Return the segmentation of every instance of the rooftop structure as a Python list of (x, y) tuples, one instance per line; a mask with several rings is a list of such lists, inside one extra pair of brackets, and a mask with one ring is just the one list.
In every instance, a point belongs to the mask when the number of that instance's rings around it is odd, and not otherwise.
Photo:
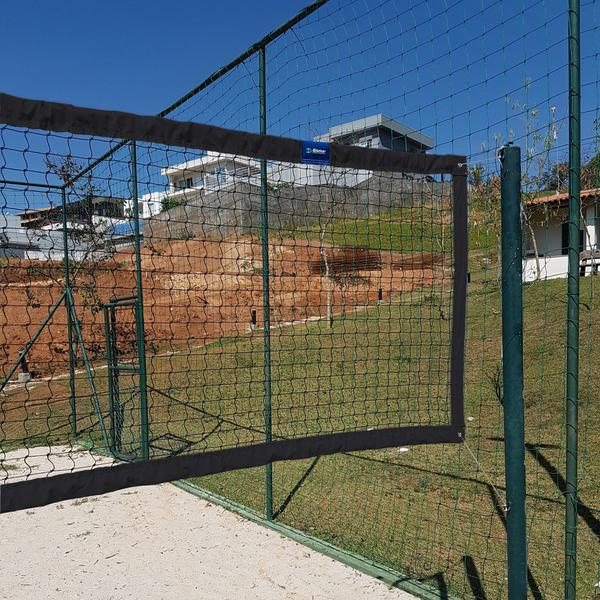
[[(93, 223), (95, 217), (102, 217), (108, 219), (120, 219), (124, 218), (125, 199), (106, 196), (97, 196), (91, 199), (77, 200), (67, 203), (67, 218), (72, 229), (77, 224)], [(28, 209), (18, 215), (22, 227), (33, 229), (54, 229), (62, 227), (62, 206), (58, 204), (38, 209)]]
[(393, 119), (382, 114), (378, 114), (331, 127), (327, 133), (316, 137), (314, 140), (340, 144), (355, 145), (364, 147), (386, 149), (408, 152), (425, 152), (433, 148), (434, 140), (430, 137)]

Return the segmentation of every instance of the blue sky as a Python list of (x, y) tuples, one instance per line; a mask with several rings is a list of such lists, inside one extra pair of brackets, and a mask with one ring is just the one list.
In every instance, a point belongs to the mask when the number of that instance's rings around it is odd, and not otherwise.
[[(153, 115), (194, 87), (208, 75), (234, 58), (267, 33), (292, 17), (306, 5), (305, 0), (261, 0), (260, 4), (241, 1), (205, 2), (189, 0), (170, 2), (151, 0), (118, 1), (108, 0), (98, 3), (64, 0), (57, 2), (25, 0), (3, 3), (0, 30), (0, 68), (3, 74), (0, 90), (19, 96), (58, 101), (101, 108), (123, 110)], [(9, 135), (5, 131), (1, 178), (57, 183), (53, 177), (44, 174), (45, 167), (41, 155), (23, 154), (22, 147), (44, 147), (44, 141), (31, 135)], [(42, 207), (57, 199), (45, 192), (16, 188), (3, 189), (0, 200), (5, 210), (18, 211), (28, 207)], [(93, 157), (87, 156), (77, 161), (84, 165)], [(99, 155), (107, 148), (99, 145), (94, 154)]]
[[(267, 48), (268, 129), (271, 133), (307, 139), (326, 131), (330, 126), (381, 112), (435, 138), (435, 152), (465, 154), (474, 162), (483, 162), (489, 172), (497, 171), (496, 148), (510, 139), (529, 149), (535, 162), (542, 152), (542, 139), (554, 133), (552, 160), (564, 160), (568, 137), (566, 0), (388, 0), (333, 0)], [(158, 112), (303, 8), (310, 0), (223, 0), (216, 2), (181, 0), (174, 2), (108, 0), (98, 3), (64, 0), (57, 2), (4, 2), (0, 32), (1, 90), (17, 95), (148, 114)], [(257, 61), (254, 57), (182, 107), (172, 116), (252, 131), (258, 129)], [(597, 118), (600, 93), (600, 60), (597, 49), (600, 32), (600, 2), (582, 0), (583, 147), (593, 146), (593, 120)], [(13, 140), (15, 169), (3, 176), (26, 174), (18, 140)]]
[(127, 110), (142, 113), (155, 113), (193, 87), (214, 70), (235, 57), (267, 33), (293, 16), (307, 4), (306, 0), (262, 0), (255, 2), (236, 0), (207, 1), (191, 0), (162, 1), (152, 0), (105, 0), (97, 2), (67, 0), (49, 1), (20, 0), (13, 2), (3, 2), (0, 42), (0, 59), (3, 91), (17, 95), (61, 101), (90, 106)]

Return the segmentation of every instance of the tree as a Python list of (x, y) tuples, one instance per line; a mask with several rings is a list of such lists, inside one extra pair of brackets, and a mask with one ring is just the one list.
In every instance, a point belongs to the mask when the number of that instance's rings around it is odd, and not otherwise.
[(582, 189), (591, 189), (600, 187), (600, 151), (582, 167), (582, 174), (581, 172), (582, 181), (581, 183)]
[[(79, 243), (85, 249), (82, 255), (76, 259), (72, 253), (69, 257), (72, 268), (71, 275), (71, 284), (75, 285), (77, 276), (86, 263), (97, 254), (101, 253), (104, 257), (108, 256), (106, 245), (106, 231), (94, 222), (94, 201), (102, 192), (101, 188), (94, 183), (91, 171), (84, 177), (80, 177), (67, 187), (67, 218), (76, 219), (77, 224), (67, 232), (68, 237), (71, 242)], [(71, 155), (67, 155), (58, 162), (53, 162), (48, 156), (45, 160), (48, 171), (58, 176), (64, 184), (69, 184), (83, 169)], [(80, 281), (77, 288), (83, 299), (83, 305), (88, 307), (94, 312), (100, 310), (101, 302), (98, 296), (98, 291), (93, 281), (88, 283)]]
[(173, 208), (186, 205), (187, 200), (183, 198), (178, 199), (166, 196), (161, 200), (161, 212), (165, 212)]
[[(569, 164), (565, 160), (552, 165), (543, 171), (537, 182), (537, 191), (563, 193), (568, 191), (569, 175)], [(581, 166), (581, 189), (590, 189), (600, 187), (600, 153), (597, 153), (586, 163)]]
[(556, 192), (558, 193), (567, 191), (568, 187), (569, 171), (569, 167), (567, 162), (560, 162), (552, 165), (543, 171), (539, 178), (537, 187), (539, 191), (552, 192)]
[(488, 175), (483, 164), (476, 164), (469, 167), (468, 172), (469, 194), (469, 207), (471, 224), (484, 228), (493, 235), (497, 252), (498, 262), (497, 280), (499, 284), (501, 276), (500, 250), (501, 242), (501, 230), (500, 179), (496, 174)]

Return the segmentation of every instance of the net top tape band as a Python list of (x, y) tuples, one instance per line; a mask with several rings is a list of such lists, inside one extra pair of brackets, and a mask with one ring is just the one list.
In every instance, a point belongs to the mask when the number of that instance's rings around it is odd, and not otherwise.
[[(298, 163), (302, 162), (302, 142), (294, 139), (269, 135), (262, 135), (191, 122), (183, 122), (160, 117), (74, 106), (69, 104), (27, 99), (0, 93), (0, 123), (21, 128), (95, 136), (118, 140), (134, 140), (176, 147), (213, 151), (262, 159)], [(458, 176), (466, 176), (466, 157), (456, 155), (429, 155), (336, 144), (329, 144), (329, 164), (333, 166), (378, 171), (386, 171), (422, 174), (439, 174), (446, 173)]]
[(285, 460), (295, 460), (344, 452), (425, 443), (461, 443), (464, 439), (464, 427), (448, 426), (421, 426), (367, 431), (357, 431), (270, 442), (188, 455), (180, 455), (143, 461), (137, 461), (37, 478), (0, 485), (0, 514), (91, 495), (96, 495), (137, 486), (158, 484), (178, 480), (209, 475), (232, 470), (262, 466), (271, 462)]

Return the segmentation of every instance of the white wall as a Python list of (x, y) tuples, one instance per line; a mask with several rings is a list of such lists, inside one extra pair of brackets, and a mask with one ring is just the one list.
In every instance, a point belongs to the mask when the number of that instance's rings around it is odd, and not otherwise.
[[(585, 225), (587, 229), (586, 242), (586, 248), (590, 249), (594, 248), (598, 245), (599, 241), (599, 233), (597, 229), (598, 224), (595, 217), (596, 213), (594, 205), (588, 207), (585, 216)], [(600, 211), (600, 207), (598, 207), (599, 212)]]
[[(550, 279), (563, 278), (567, 276), (568, 268), (568, 256), (540, 256), (536, 262), (535, 257), (529, 257), (523, 260), (523, 282), (532, 282), (538, 279)], [(540, 276), (537, 278), (537, 266), (539, 260), (540, 268)]]
[[(170, 194), (160, 191), (162, 192), (153, 192), (142, 195), (139, 199), (139, 214), (140, 218), (146, 219), (161, 212), (163, 198)], [(126, 214), (133, 215), (131, 201), (129, 201), (126, 206)]]
[[(562, 254), (562, 223), (567, 216), (567, 209), (561, 209), (558, 213), (550, 216), (547, 225), (534, 226), (535, 233), (539, 256), (537, 262), (533, 254), (533, 247), (526, 230), (528, 240), (527, 245), (528, 255), (523, 261), (523, 282), (530, 282), (539, 279), (546, 279), (565, 278), (568, 273), (568, 256)], [(586, 232), (584, 236), (584, 249), (588, 250), (594, 248), (600, 239), (595, 218), (595, 210), (593, 204), (586, 209), (582, 226)], [(537, 266), (539, 262), (540, 272), (537, 278)], [(590, 274), (591, 268), (586, 268), (586, 275)]]
[[(540, 225), (533, 223), (533, 227), (537, 246), (538, 254), (545, 256), (560, 256), (562, 252), (562, 223), (566, 215), (566, 210), (562, 210), (557, 214), (549, 215), (547, 223)], [(529, 234), (529, 230), (525, 229), (525, 235), (527, 240), (526, 249), (528, 254), (533, 254), (534, 247)]]
[(288, 183), (293, 186), (318, 185), (332, 185), (342, 187), (354, 187), (371, 176), (371, 172), (364, 170), (338, 168), (325, 165), (319, 165), (295, 163), (270, 163), (267, 175), (268, 181), (273, 184)]

